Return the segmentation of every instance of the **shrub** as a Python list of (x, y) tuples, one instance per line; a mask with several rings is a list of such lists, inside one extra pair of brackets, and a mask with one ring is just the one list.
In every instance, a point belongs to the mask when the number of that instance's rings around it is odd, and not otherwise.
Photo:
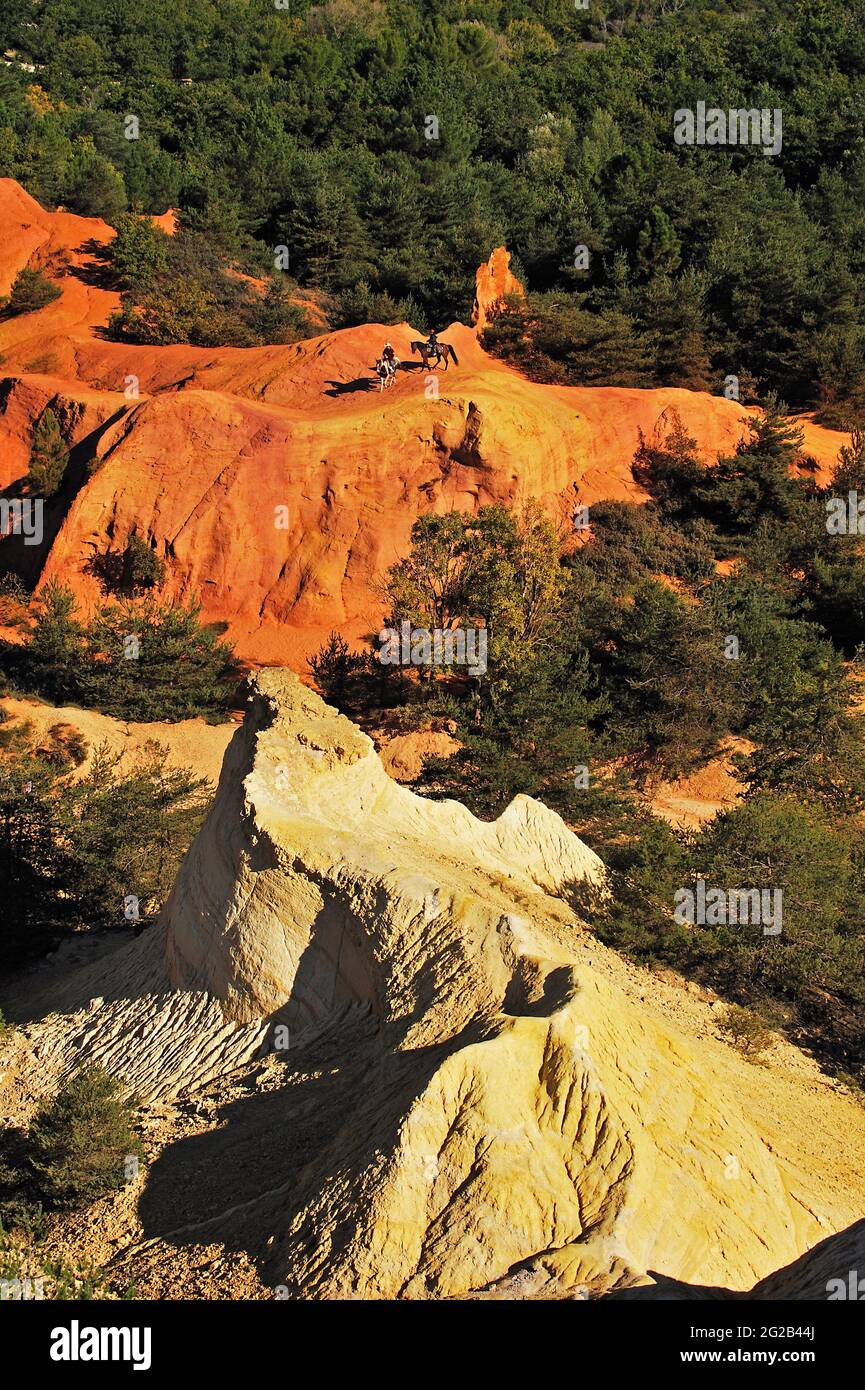
[(756, 1010), (733, 1004), (727, 1007), (719, 1022), (720, 1030), (728, 1035), (734, 1046), (747, 1056), (759, 1056), (767, 1050), (772, 1041), (772, 1033), (762, 1016)]
[(123, 288), (120, 308), (108, 321), (111, 334), (131, 342), (165, 344), (187, 342), (202, 346), (250, 346), (255, 344), (292, 342), (310, 332), (306, 312), (290, 298), (292, 283), (272, 275), (262, 291), (228, 259), (228, 251), (210, 234), (183, 225), (171, 239), (153, 231), (138, 218), (124, 218), (117, 241), (109, 253)]
[(124, 924), (123, 903), (128, 894), (138, 898), (142, 923), (156, 916), (166, 900), (182, 857), (199, 828), (212, 793), (209, 782), (165, 765), (165, 749), (153, 743), (134, 767), (120, 769), (120, 756), (98, 746), (84, 776), (72, 777), (72, 767), (81, 752), (73, 733), (68, 739), (50, 738), (38, 747), (20, 746), (10, 737), (0, 742), (0, 822), (4, 827), (4, 853), (0, 859), (0, 898), (17, 903), (16, 914), (7, 914), (0, 929), (0, 968), (16, 969), (53, 947), (65, 932)]
[(30, 1128), (31, 1166), (44, 1199), (56, 1208), (72, 1208), (84, 1206), (104, 1194), (121, 1188), (127, 1180), (126, 1158), (142, 1154), (140, 1143), (133, 1131), (134, 1103), (122, 1098), (120, 1083), (97, 1064), (85, 1064), (63, 1086), (53, 1101), (37, 1114)]
[(348, 683), (365, 665), (364, 657), (350, 652), (347, 642), (337, 632), (332, 632), (327, 641), (307, 662), (319, 688), (324, 696), (340, 707), (345, 697)]
[[(238, 676), (232, 654), (211, 629), (200, 625), (200, 609), (161, 602), (151, 595), (104, 604), (86, 625), (78, 621), (74, 595), (64, 586), (51, 580), (39, 596), (40, 612), (29, 645), (7, 650), (8, 665), (24, 688), (35, 691), (57, 703), (76, 702), (117, 717), (147, 721), (183, 719), (198, 716), (216, 718), (226, 710)], [(143, 545), (133, 562), (133, 572), (142, 575)]]
[(50, 407), (45, 409), (33, 429), (28, 478), (28, 485), (30, 493), (44, 497), (51, 497), (60, 487), (69, 459), (69, 449), (64, 438), (58, 417)]
[(131, 214), (122, 214), (117, 221), (116, 236), (109, 245), (107, 255), (119, 285), (123, 290), (134, 289), (140, 290), (150, 287), (158, 274), (167, 268), (168, 236), (149, 219)]
[(165, 575), (165, 563), (148, 544), (133, 531), (123, 552), (108, 551), (89, 562), (89, 571), (97, 576), (105, 589), (118, 595), (134, 596), (161, 585)]
[(35, 750), (37, 756), (50, 767), (65, 771), (73, 767), (81, 766), (87, 756), (88, 744), (81, 732), (70, 724), (58, 722), (50, 726), (46, 734)]
[(18, 274), (13, 282), (6, 309), (7, 315), (18, 315), (36, 311), (45, 307), (59, 298), (62, 292), (60, 287), (51, 282), (41, 270), (24, 268)]
[(653, 384), (650, 342), (630, 316), (616, 309), (593, 313), (583, 306), (582, 297), (550, 293), (534, 293), (524, 297), (511, 297), (492, 314), (482, 337), (484, 349), (515, 364), (532, 379), (550, 383), (640, 386)]
[(0, 625), (8, 627), (22, 627), (28, 625), (29, 594), (18, 576), (10, 574), (0, 577)]
[(390, 325), (406, 322), (420, 322), (423, 312), (412, 298), (395, 300), (387, 292), (373, 290), (367, 281), (362, 281), (335, 296), (329, 316), (330, 326), (337, 329), (372, 323)]

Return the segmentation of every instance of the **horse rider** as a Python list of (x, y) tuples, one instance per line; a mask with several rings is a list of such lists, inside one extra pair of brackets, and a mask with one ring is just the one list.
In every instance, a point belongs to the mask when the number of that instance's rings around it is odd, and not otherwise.
[(391, 374), (395, 373), (398, 363), (398, 359), (392, 344), (388, 341), (385, 345), (382, 354), (382, 359), (386, 364)]
[(427, 342), (427, 346), (431, 353), (438, 353), (439, 349), (439, 344), (435, 330), (431, 330)]

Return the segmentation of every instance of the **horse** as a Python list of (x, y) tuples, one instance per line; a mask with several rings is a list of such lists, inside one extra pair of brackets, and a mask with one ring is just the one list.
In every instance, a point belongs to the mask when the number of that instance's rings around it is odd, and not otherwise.
[(396, 374), (396, 362), (392, 366), (383, 358), (379, 358), (376, 362), (375, 370), (380, 382), (380, 392), (389, 387), (394, 383)]
[(423, 360), (424, 367), (428, 368), (431, 363), (442, 364), (444, 371), (448, 369), (449, 359), (453, 360), (455, 364), (459, 365), (457, 355), (452, 345), (444, 342), (439, 342), (433, 347), (426, 341), (415, 341), (411, 343), (412, 353), (419, 352)]

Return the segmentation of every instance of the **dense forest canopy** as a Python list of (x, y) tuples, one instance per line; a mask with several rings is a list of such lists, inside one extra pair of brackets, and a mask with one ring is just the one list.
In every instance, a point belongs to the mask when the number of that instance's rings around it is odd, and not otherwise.
[[(529, 334), (536, 338), (553, 321), (548, 360), (597, 356), (603, 378), (679, 382), (721, 391), (726, 374), (736, 373), (757, 392), (775, 388), (794, 406), (820, 405), (830, 420), (857, 413), (865, 387), (865, 29), (863, 0), (815, 0), (713, 7), (702, 0), (591, 0), (585, 9), (567, 0), (326, 0), (155, 1), (135, 8), (108, 0), (6, 0), (0, 23), (5, 60), (0, 77), (0, 174), (17, 178), (40, 200), (115, 221), (126, 208), (159, 213), (173, 205), (216, 252), (272, 271), (275, 246), (289, 247), (290, 275), (333, 296), (335, 322), (356, 321), (366, 305), (437, 326), (469, 312), (474, 268), (496, 243), (510, 246), (532, 292)], [(783, 148), (770, 159), (757, 147), (678, 147), (673, 140), (673, 112), (698, 103), (783, 110)], [(589, 248), (589, 269), (574, 269), (576, 245)]]

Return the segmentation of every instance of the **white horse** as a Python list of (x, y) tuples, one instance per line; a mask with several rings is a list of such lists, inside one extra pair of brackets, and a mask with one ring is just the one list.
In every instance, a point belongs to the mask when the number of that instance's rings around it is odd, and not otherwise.
[(377, 360), (375, 370), (380, 382), (380, 392), (393, 384), (395, 380), (397, 364), (396, 359), (390, 364), (383, 356)]

